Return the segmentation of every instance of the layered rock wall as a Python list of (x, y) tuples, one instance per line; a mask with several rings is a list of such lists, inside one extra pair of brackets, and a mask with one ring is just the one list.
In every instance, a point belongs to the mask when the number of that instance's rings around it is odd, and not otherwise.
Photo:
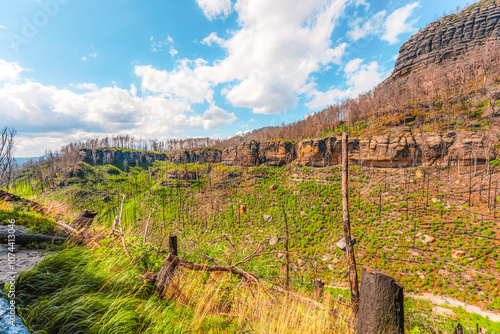
[(459, 13), (450, 15), (430, 24), (425, 28), (413, 36), (405, 43), (401, 46), (399, 56), (392, 75), (392, 79), (406, 75), (419, 68), (432, 64), (437, 64), (449, 59), (455, 59), (460, 55), (468, 53), (475, 49), (476, 47), (484, 44), (488, 41), (496, 41), (500, 40), (500, 0), (484, 0), (470, 6)]
[(132, 151), (100, 148), (98, 149), (81, 149), (79, 153), (80, 155), (80, 160), (90, 164), (114, 164), (114, 165), (126, 163), (130, 165), (139, 164), (151, 163), (159, 160), (164, 162), (167, 158), (167, 154), (163, 153), (154, 153), (150, 152)]
[[(291, 142), (283, 141), (264, 142), (250, 141), (221, 150), (210, 148), (205, 148), (175, 151), (169, 155), (156, 153), (105, 149), (87, 149), (79, 151), (83, 161), (93, 164), (94, 160), (98, 163), (122, 164), (126, 161), (130, 164), (169, 160), (177, 164), (194, 163), (200, 164), (209, 163), (221, 163), (227, 166), (253, 167), (265, 164), (272, 166), (280, 166), (296, 162), (300, 166), (323, 167), (336, 165), (341, 163), (341, 136), (335, 135), (322, 138), (302, 140), (296, 144)], [(461, 164), (484, 163), (495, 158), (496, 154), (495, 149), (498, 139), (482, 131), (473, 132), (469, 131), (434, 133), (412, 133), (407, 130), (390, 134), (358, 138), (350, 137), (348, 145), (350, 163), (366, 166), (386, 168), (391, 168), (425, 164), (456, 164), (459, 160)]]

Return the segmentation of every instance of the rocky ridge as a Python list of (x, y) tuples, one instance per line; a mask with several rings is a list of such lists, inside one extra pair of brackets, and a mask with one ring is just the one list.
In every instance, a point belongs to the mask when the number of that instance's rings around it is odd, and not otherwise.
[(405, 43), (401, 46), (398, 59), (395, 66), (393, 73), (390, 79), (394, 79), (403, 76), (428, 65), (440, 63), (448, 59), (455, 59), (460, 55), (465, 54), (470, 52), (478, 46), (483, 45), (488, 41), (496, 41), (500, 40), (500, 0), (484, 0), (466, 8), (459, 13), (446, 16), (440, 20), (432, 23), (422, 30), (413, 36)]
[[(348, 147), (350, 161), (355, 164), (374, 167), (391, 168), (425, 164), (457, 164), (483, 163), (496, 157), (496, 152), (494, 146), (497, 141), (496, 137), (492, 137), (488, 132), (478, 131), (468, 131), (436, 133), (411, 133), (408, 128), (395, 133), (368, 137), (350, 137)], [(323, 167), (341, 164), (341, 138), (338, 134), (322, 138), (310, 139), (303, 140), (296, 143), (281, 141), (268, 142), (262, 143), (252, 140), (239, 145), (226, 148), (221, 155), (217, 153), (208, 160), (205, 156), (201, 161), (190, 160), (194, 163), (219, 162), (228, 166), (252, 167), (262, 165), (279, 166), (295, 162), (300, 166)]]

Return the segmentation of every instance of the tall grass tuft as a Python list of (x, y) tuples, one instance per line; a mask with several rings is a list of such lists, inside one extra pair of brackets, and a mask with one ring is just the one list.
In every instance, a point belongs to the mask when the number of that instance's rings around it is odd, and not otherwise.
[(66, 249), (47, 258), (35, 268), (20, 275), (16, 282), (16, 300), (19, 312), (31, 330), (49, 333), (65, 333), (69, 334), (88, 333), (233, 333), (243, 332), (254, 333), (348, 333), (352, 331), (347, 326), (348, 309), (338, 309), (326, 298), (321, 307), (277, 293), (262, 287), (250, 287), (228, 274), (184, 271), (179, 270), (172, 287), (165, 295), (160, 296), (153, 286), (139, 279), (139, 275), (148, 270), (157, 271), (163, 260), (154, 252), (146, 247), (131, 249), (131, 260), (125, 256), (122, 248), (118, 245), (110, 245), (94, 249), (75, 247)]

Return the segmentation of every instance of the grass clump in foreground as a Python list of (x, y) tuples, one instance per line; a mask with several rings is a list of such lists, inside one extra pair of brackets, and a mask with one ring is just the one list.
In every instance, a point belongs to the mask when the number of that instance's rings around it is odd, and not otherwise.
[(16, 282), (16, 303), (20, 315), (31, 330), (47, 333), (234, 333), (242, 331), (261, 333), (349, 333), (346, 319), (349, 312), (345, 309), (339, 310), (332, 308), (326, 300), (323, 308), (278, 294), (272, 293), (267, 289), (250, 287), (228, 274), (210, 274), (203, 272), (179, 271), (175, 281), (175, 288), (162, 298), (151, 284), (145, 283), (138, 276), (148, 270), (158, 271), (163, 259), (158, 257), (157, 253), (144, 247), (132, 249), (130, 259), (126, 257), (121, 247), (109, 245), (93, 249), (77, 247), (66, 249), (45, 259), (41, 264), (29, 271), (21, 273)]

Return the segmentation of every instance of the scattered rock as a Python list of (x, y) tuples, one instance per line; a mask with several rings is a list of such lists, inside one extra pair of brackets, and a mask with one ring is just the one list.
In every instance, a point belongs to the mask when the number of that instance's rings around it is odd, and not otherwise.
[(272, 222), (273, 218), (272, 216), (268, 215), (263, 215), (263, 219), (267, 222)]
[(440, 200), (436, 198), (433, 198), (430, 200), (434, 203), (440, 202)]
[(335, 271), (336, 269), (334, 265), (332, 264), (328, 264), (327, 266), (330, 270)]
[(273, 246), (277, 244), (279, 240), (279, 238), (277, 237), (272, 237), (269, 242), (269, 245)]
[(307, 262), (300, 259), (299, 260), (298, 258), (297, 263), (300, 267), (302, 267), (306, 266), (307, 263), (305, 263)]
[(278, 259), (282, 259), (285, 258), (286, 255), (285, 252), (278, 252), (277, 255)]
[(273, 184), (273, 185), (269, 187), (269, 190), (273, 191), (278, 189), (278, 186), (277, 186)]
[[(342, 237), (341, 239), (336, 242), (336, 246), (343, 251), (346, 251), (346, 246), (347, 246), (345, 241), (345, 237)], [(355, 237), (351, 235), (351, 244), (354, 245), (355, 245), (356, 241), (356, 237)]]
[(432, 309), (432, 313), (439, 316), (448, 317), (453, 319), (454, 320), (458, 320), (458, 318), (456, 314), (453, 310), (436, 306)]
[(330, 254), (324, 254), (321, 259), (325, 262), (330, 260), (332, 257)]
[(425, 244), (433, 243), (436, 239), (434, 237), (427, 235), (423, 235), (424, 239), (420, 241), (422, 241)]
[(451, 254), (453, 259), (459, 259), (465, 256), (467, 254), (464, 251), (460, 250), (452, 250)]
[(240, 205), (239, 212), (240, 215), (242, 215), (246, 213), (246, 209), (247, 209), (245, 205)]
[(302, 210), (301, 210), (299, 214), (301, 215), (299, 216), (303, 216), (306, 215), (306, 212)]

